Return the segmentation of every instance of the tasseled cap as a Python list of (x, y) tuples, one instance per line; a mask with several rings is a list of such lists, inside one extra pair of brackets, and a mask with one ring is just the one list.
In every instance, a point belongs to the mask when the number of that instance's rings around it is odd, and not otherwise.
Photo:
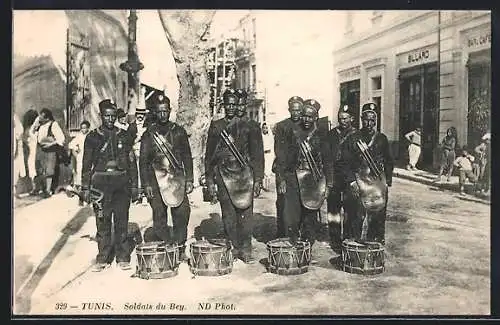
[(304, 100), (299, 96), (292, 96), (288, 101), (288, 106), (290, 107), (295, 103), (300, 103), (298, 104), (302, 105), (304, 104)]

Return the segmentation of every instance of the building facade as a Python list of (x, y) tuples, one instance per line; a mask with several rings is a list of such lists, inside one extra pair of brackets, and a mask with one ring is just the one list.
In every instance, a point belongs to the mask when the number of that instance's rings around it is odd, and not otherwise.
[(226, 33), (227, 39), (236, 39), (236, 48), (235, 59), (236, 73), (234, 83), (236, 87), (246, 89), (249, 94), (249, 104), (248, 111), (249, 117), (261, 123), (265, 122), (270, 127), (289, 116), (287, 102), (290, 97), (298, 95), (305, 99), (313, 98), (321, 103), (320, 116), (330, 119), (333, 115), (332, 88), (334, 82), (332, 70), (328, 68), (333, 65), (332, 51), (336, 33), (334, 13), (329, 11), (269, 11), (253, 10), (248, 13), (243, 14), (236, 25)]
[[(66, 132), (77, 131), (82, 120), (89, 120), (92, 128), (100, 125), (98, 103), (105, 98), (112, 98), (119, 107), (127, 108), (127, 74), (119, 69), (119, 64), (127, 60), (128, 37), (125, 30), (127, 11), (81, 10), (41, 11), (15, 11), (13, 17), (14, 26), (13, 41), (14, 45), (13, 68), (13, 110), (21, 119), (28, 110), (52, 109), (55, 118)], [(45, 41), (50, 34), (50, 42)]]
[(382, 110), (379, 119), (379, 129), (389, 137), (395, 155), (402, 164), (406, 162), (407, 154), (404, 134), (418, 127), (422, 127), (423, 137), (420, 167), (433, 170), (439, 163), (439, 144), (449, 127), (456, 127), (460, 145), (474, 146), (484, 129), (478, 130), (472, 116), (479, 98), (485, 103), (490, 103), (491, 61), (491, 13), (482, 11), (362, 11), (363, 12), (345, 12), (344, 40), (334, 52), (337, 90), (334, 95), (334, 102), (338, 103), (337, 107), (347, 104), (359, 109), (365, 102), (376, 102)]

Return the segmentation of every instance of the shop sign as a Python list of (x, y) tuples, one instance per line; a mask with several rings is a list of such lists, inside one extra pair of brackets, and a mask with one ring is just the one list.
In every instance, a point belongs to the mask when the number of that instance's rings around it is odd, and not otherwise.
[(467, 47), (470, 48), (474, 48), (482, 46), (491, 44), (491, 34), (492, 33), (488, 32), (487, 33), (481, 34), (477, 36), (471, 37), (467, 39)]
[(435, 61), (437, 60), (437, 47), (428, 47), (419, 49), (399, 55), (399, 61), (400, 67), (406, 67), (415, 66)]

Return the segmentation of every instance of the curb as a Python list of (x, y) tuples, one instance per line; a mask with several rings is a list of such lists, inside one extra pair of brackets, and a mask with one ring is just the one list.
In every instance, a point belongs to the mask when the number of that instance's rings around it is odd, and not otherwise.
[[(412, 181), (426, 185), (436, 187), (454, 192), (457, 192), (458, 188), (458, 183), (453, 182), (447, 183), (439, 183), (424, 177), (409, 174), (398, 171), (395, 169), (393, 173), (393, 176), (398, 178)], [(476, 195), (470, 194), (472, 196), (480, 202), (486, 204), (490, 204), (490, 198), (478, 197)], [(470, 193), (472, 190), (472, 184), (465, 184), (465, 191)]]

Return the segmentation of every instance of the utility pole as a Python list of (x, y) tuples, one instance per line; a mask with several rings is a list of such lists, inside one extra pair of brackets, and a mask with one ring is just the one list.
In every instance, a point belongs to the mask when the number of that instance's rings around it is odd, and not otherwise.
[[(139, 97), (140, 91), (139, 71), (143, 69), (144, 65), (139, 61), (136, 41), (137, 21), (137, 15), (136, 10), (130, 10), (128, 22), (128, 58), (126, 62), (120, 64), (120, 69), (128, 74), (128, 103), (127, 112), (129, 116), (131, 115), (135, 116), (135, 112)], [(135, 99), (135, 104), (132, 103)]]

